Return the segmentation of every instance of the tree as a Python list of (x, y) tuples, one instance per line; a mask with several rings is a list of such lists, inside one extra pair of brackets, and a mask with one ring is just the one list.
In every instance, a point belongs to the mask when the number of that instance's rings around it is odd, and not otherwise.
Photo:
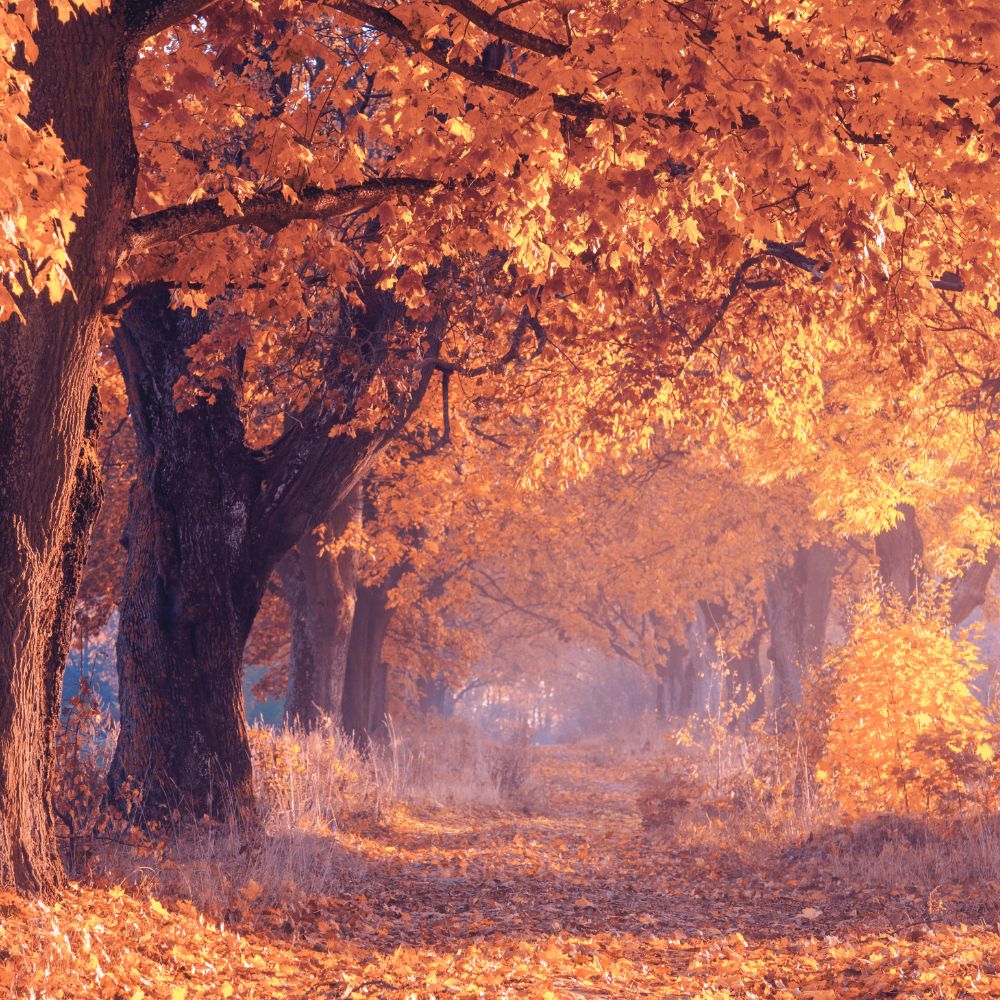
[(357, 536), (362, 523), (363, 485), (359, 483), (323, 524), (326, 540), (310, 531), (278, 566), (291, 614), (291, 646), (284, 714), (286, 724), (312, 728), (325, 718), (339, 720), (341, 716), (343, 689), (357, 597)]
[[(411, 308), (420, 308), (426, 275), (457, 251), (499, 255), (518, 293), (536, 301), (567, 346), (590, 348), (576, 363), (620, 387), (589, 432), (599, 437), (629, 408), (674, 409), (663, 383), (703, 376), (727, 392), (761, 341), (715, 318), (737, 299), (754, 303), (816, 283), (855, 311), (849, 335), (863, 343), (873, 328), (919, 360), (919, 333), (943, 284), (970, 303), (995, 294), (997, 195), (981, 178), (989, 160), (995, 84), (993, 27), (972, 8), (937, 7), (925, 15), (832, 2), (815, 11), (686, 5), (655, 13), (639, 2), (610, 16), (602, 3), (567, 12), (537, 1), (499, 12), (461, 0), (389, 8), (354, 0), (283, 10), (276, 3), (233, 9), (182, 0), (40, 5), (28, 2), (1, 16), (0, 49), (14, 99), (2, 110), (0, 313), (5, 348), (0, 365), (1, 578), (4, 582), (0, 676), (6, 715), (0, 719), (0, 771), (18, 786), (37, 788), (43, 748), (15, 762), (13, 733), (44, 731), (34, 690), (53, 681), (45, 653), (66, 592), (58, 565), (76, 523), (71, 503), (104, 309), (113, 283), (172, 282), (179, 305), (203, 305), (236, 295), (244, 312), (283, 321), (303, 313), (310, 271), (284, 266), (307, 255), (331, 286), (349, 288), (352, 261), (317, 219), (378, 208), (381, 229), (364, 267), (384, 276)], [(16, 880), (28, 888), (51, 880), (25, 873), (55, 870), (52, 837), (11, 836), (32, 846)], [(905, 334), (873, 320), (873, 300), (887, 302), (886, 277), (892, 280), (891, 315), (907, 317)], [(648, 371), (654, 383), (608, 376), (627, 357)], [(552, 424), (561, 436), (586, 405), (576, 398)], [(774, 324), (774, 340), (788, 346), (806, 329), (790, 322)], [(656, 337), (635, 318), (655, 301)], [(6, 819), (13, 831), (36, 827), (28, 813)], [(707, 307), (701, 323), (688, 322), (688, 299)], [(378, 99), (361, 114), (350, 111), (365, 93)], [(762, 402), (772, 384), (761, 379), (753, 390)]]
[[(134, 290), (118, 326), (114, 347), (127, 388), (139, 451), (138, 476), (130, 497), (127, 531), (128, 560), (120, 608), (118, 663), (122, 725), (109, 780), (112, 797), (146, 820), (176, 808), (187, 814), (254, 819), (251, 767), (242, 699), (242, 654), (270, 575), (292, 545), (354, 491), (379, 452), (423, 397), (433, 369), (426, 365), (385, 407), (384, 418), (348, 434), (341, 432), (364, 414), (366, 382), (383, 372), (382, 359), (402, 317), (390, 294), (367, 284), (356, 308), (346, 303), (329, 320), (326, 362), (317, 392), (267, 450), (250, 447), (244, 420), (242, 371), (238, 365), (185, 407), (175, 397), (189, 366), (188, 351), (206, 335), (211, 316), (171, 309), (168, 289), (162, 283)], [(430, 356), (440, 349), (441, 321), (417, 332)], [(348, 367), (341, 363), (341, 354), (353, 351), (360, 356)], [(138, 782), (137, 797), (124, 794), (130, 782)]]
[(816, 541), (812, 545), (797, 548), (790, 559), (776, 565), (767, 582), (767, 616), (770, 633), (768, 656), (773, 666), (775, 690), (774, 700), (780, 714), (787, 720), (787, 710), (802, 701), (803, 683), (811, 668), (818, 667), (824, 660), (827, 626), (833, 588), (836, 554), (832, 547)]

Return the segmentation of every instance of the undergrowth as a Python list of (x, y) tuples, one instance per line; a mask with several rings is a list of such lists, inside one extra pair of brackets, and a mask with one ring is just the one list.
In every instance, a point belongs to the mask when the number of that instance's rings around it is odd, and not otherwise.
[(57, 740), (58, 778), (55, 801), (57, 829), (69, 875), (75, 880), (137, 887), (161, 898), (190, 900), (199, 909), (225, 917), (270, 907), (290, 908), (307, 900), (336, 894), (364, 875), (364, 866), (343, 839), (373, 834), (405, 820), (409, 807), (447, 808), (471, 806), (530, 813), (544, 802), (533, 769), (532, 751), (525, 733), (504, 743), (489, 740), (458, 719), (423, 722), (418, 732), (389, 727), (389, 739), (362, 751), (332, 722), (310, 731), (251, 727), (249, 734), (261, 835), (251, 843), (232, 826), (209, 821), (138, 829), (126, 824), (104, 809), (104, 783), (116, 735), (115, 723), (86, 684), (67, 709)]

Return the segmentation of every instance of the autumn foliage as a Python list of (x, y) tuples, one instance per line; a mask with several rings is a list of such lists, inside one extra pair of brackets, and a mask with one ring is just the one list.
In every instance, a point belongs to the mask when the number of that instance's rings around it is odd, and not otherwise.
[(823, 753), (817, 767), (817, 779), (831, 790), (847, 816), (884, 812), (941, 816), (973, 805), (992, 808), (996, 728), (970, 686), (982, 669), (976, 648), (967, 637), (952, 637), (937, 608), (919, 607), (908, 609), (870, 599), (856, 610), (856, 623), (847, 642), (827, 664), (828, 676), (818, 683), (830, 684), (832, 697)]
[(975, 0), (667, 0), (20, 0), (0, 6), (0, 992), (37, 997), (340, 996), (763, 996), (996, 995), (994, 884), (1000, 880), (996, 691), (1000, 350), (1000, 28), (993, 5)]

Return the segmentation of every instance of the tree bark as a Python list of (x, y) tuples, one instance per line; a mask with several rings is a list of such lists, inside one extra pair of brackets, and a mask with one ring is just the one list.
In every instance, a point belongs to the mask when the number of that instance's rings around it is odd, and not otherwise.
[(826, 631), (833, 586), (835, 554), (832, 549), (818, 542), (806, 548), (798, 548), (791, 560), (777, 567), (766, 584), (767, 618), (770, 635), (768, 654), (774, 669), (774, 707), (780, 721), (787, 719), (790, 707), (801, 702), (804, 678), (810, 669), (821, 663), (824, 655)]
[[(346, 499), (424, 395), (433, 369), (428, 364), (382, 425), (352, 434), (330, 434), (335, 425), (353, 419), (355, 410), (332, 407), (325, 390), (357, 402), (378, 363), (341, 365), (340, 335), (365, 344), (377, 360), (402, 314), (389, 295), (369, 286), (361, 289), (364, 308), (343, 314), (344, 327), (331, 332), (328, 382), (317, 385), (317, 395), (273, 446), (261, 452), (248, 447), (244, 435), (239, 364), (211, 394), (178, 411), (173, 389), (188, 367), (187, 349), (210, 329), (209, 315), (170, 310), (168, 287), (155, 283), (132, 290), (114, 342), (136, 431), (139, 472), (130, 500), (126, 539), (129, 549), (121, 603), (117, 653), (122, 723), (109, 780), (109, 795), (137, 819), (150, 820), (176, 808), (184, 815), (209, 815), (252, 823), (255, 814), (242, 690), (242, 653), (268, 579), (283, 555)], [(443, 319), (427, 333), (432, 351), (438, 345)]]
[(127, 95), (131, 58), (124, 50), (121, 10), (91, 15), (81, 11), (63, 25), (48, 4), (39, 5), (38, 56), (32, 67), (32, 107), (28, 122), (37, 129), (50, 125), (63, 141), (67, 156), (80, 160), (89, 170), (86, 212), (69, 241), (73, 289), (56, 305), (46, 295), (20, 297), (23, 319), (0, 323), (0, 588), (0, 886), (31, 892), (50, 890), (61, 878), (50, 805), (51, 736), (59, 701), (65, 633), (71, 619), (79, 566), (85, 556), (92, 512), (97, 506), (96, 466), (90, 454), (93, 368), (98, 346), (98, 320), (112, 277), (133, 200), (137, 167)]
[[(908, 606), (914, 603), (922, 585), (927, 583), (927, 575), (923, 567), (924, 546), (915, 508), (910, 505), (900, 505), (902, 517), (894, 527), (876, 536), (875, 540), (879, 577), (884, 591), (894, 594), (903, 605)], [(988, 587), (1000, 553), (995, 547), (989, 551), (983, 560), (970, 563), (961, 574), (932, 585), (936, 588), (945, 587), (949, 623), (954, 627), (960, 624), (978, 607), (984, 603)]]
[(130, 493), (124, 543), (128, 551), (117, 638), (121, 730), (109, 778), (111, 797), (137, 821), (157, 820), (172, 811), (252, 822), (254, 810), (250, 755), (242, 697), (242, 652), (268, 578), (257, 563), (248, 531), (249, 513), (262, 485), (261, 469), (246, 445), (238, 403), (231, 389), (220, 386), (212, 403), (206, 397), (178, 411), (173, 386), (187, 369), (186, 351), (208, 330), (207, 316), (169, 310), (169, 290), (161, 284), (140, 290), (123, 317), (114, 344), (125, 380), (137, 439), (137, 478)]
[(1000, 549), (991, 548), (983, 561), (970, 564), (960, 576), (949, 581), (950, 588), (949, 599), (949, 617), (951, 625), (955, 627), (961, 624), (979, 607), (984, 603), (992, 575), (1000, 556)]
[[(325, 719), (340, 719), (345, 673), (356, 600), (357, 580), (357, 549), (348, 546), (335, 555), (325, 551), (315, 533), (311, 532), (282, 561), (280, 570), (291, 610), (292, 634), (288, 689), (286, 694), (284, 715), (286, 724), (314, 728)], [(362, 485), (358, 484), (343, 503), (334, 510), (326, 523), (331, 538), (341, 538), (349, 529), (360, 527), (362, 516)]]
[(387, 690), (388, 666), (382, 656), (382, 649), (393, 611), (388, 605), (388, 594), (396, 580), (391, 580), (375, 586), (362, 586), (358, 588), (354, 619), (350, 640), (343, 694), (342, 715), (344, 728), (355, 744), (364, 749), (384, 738), (387, 731)]

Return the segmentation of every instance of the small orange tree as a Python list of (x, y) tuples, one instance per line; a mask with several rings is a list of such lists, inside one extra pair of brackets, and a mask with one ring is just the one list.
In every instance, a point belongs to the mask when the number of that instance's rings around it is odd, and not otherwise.
[(825, 749), (817, 767), (817, 780), (828, 785), (846, 814), (855, 816), (878, 811), (936, 814), (952, 812), (968, 804), (989, 779), (994, 752), (990, 741), (994, 732), (983, 707), (970, 689), (970, 680), (981, 668), (975, 647), (966, 633), (952, 636), (939, 609), (926, 605), (906, 609), (872, 597), (862, 605), (849, 641), (830, 661), (831, 704)]

